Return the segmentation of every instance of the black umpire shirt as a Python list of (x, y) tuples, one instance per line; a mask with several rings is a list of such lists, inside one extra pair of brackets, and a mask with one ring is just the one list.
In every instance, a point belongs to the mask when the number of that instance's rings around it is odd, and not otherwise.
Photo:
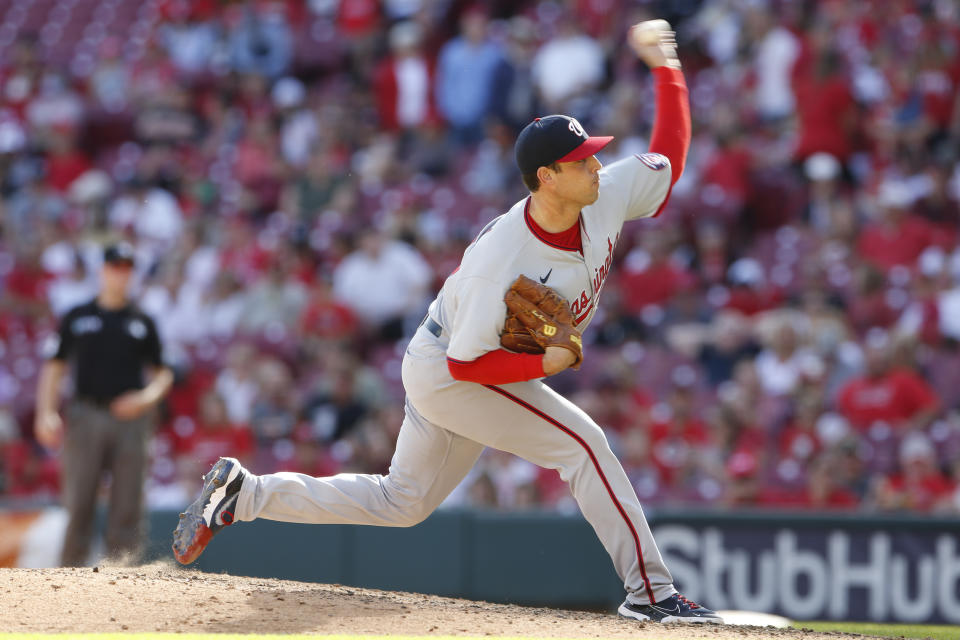
[(145, 365), (162, 366), (161, 347), (155, 324), (151, 318), (131, 303), (120, 309), (104, 309), (94, 300), (70, 310), (61, 320), (59, 331), (59, 343), (53, 358), (62, 361), (72, 360), (75, 396), (97, 402), (107, 402), (127, 391), (144, 388), (143, 369)]

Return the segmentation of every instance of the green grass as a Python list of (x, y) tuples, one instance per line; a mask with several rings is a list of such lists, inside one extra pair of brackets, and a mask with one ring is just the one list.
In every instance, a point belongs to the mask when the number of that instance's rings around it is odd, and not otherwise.
[(936, 640), (960, 640), (960, 627), (944, 625), (880, 624), (876, 623), (816, 621), (818, 622), (797, 622), (792, 625), (797, 628), (807, 628), (822, 632), (836, 631), (874, 636), (897, 638), (932, 638)]

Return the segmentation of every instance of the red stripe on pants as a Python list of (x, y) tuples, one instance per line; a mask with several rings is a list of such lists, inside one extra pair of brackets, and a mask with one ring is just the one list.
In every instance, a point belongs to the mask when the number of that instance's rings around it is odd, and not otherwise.
[(608, 481), (603, 472), (595, 455), (589, 446), (578, 434), (555, 419), (523, 400), (498, 387), (490, 385), (483, 385), (532, 412), (570, 436), (584, 448), (592, 462), (611, 499), (631, 532), (635, 543), (641, 573), (646, 589), (647, 594), (651, 604), (655, 603), (652, 587), (646, 573), (639, 537), (633, 525), (621, 504), (617, 499)]

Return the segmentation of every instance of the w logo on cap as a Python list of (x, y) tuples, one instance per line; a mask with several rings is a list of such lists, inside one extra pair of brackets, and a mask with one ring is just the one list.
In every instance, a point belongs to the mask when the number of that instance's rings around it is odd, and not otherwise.
[(572, 132), (579, 137), (586, 137), (584, 129), (576, 119), (571, 117), (569, 118), (568, 129)]
[(555, 162), (573, 162), (583, 160), (597, 153), (614, 138), (607, 136), (589, 137), (578, 120), (567, 115), (555, 114), (536, 119), (525, 127), (518, 137), (515, 147), (517, 164), (523, 174), (535, 173), (539, 167), (548, 166)]

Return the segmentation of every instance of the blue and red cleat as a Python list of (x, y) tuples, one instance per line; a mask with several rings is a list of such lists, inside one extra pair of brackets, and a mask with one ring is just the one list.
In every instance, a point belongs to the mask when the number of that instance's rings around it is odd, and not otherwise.
[(654, 604), (639, 605), (626, 601), (619, 607), (618, 612), (620, 616), (626, 617), (642, 621), (650, 621), (664, 623), (724, 623), (723, 619), (715, 612), (695, 603), (682, 595), (675, 593), (667, 598)]
[(172, 550), (177, 561), (183, 564), (189, 564), (199, 557), (215, 534), (234, 522), (234, 511), (243, 481), (247, 473), (235, 458), (220, 458), (205, 476), (200, 497), (189, 506), (185, 512), (181, 513), (179, 522), (173, 534)]

